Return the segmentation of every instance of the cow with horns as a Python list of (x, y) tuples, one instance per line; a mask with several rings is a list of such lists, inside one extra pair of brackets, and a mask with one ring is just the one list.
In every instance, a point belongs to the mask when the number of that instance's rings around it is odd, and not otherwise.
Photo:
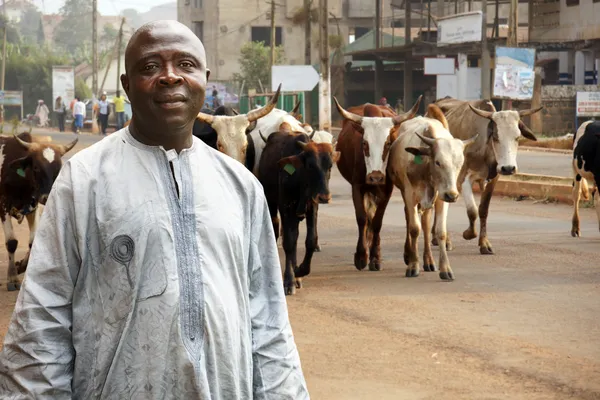
[[(331, 168), (339, 156), (330, 143), (314, 143), (304, 131), (293, 131), (290, 125), (283, 123), (278, 132), (272, 133), (267, 140), (260, 162), (258, 172), (258, 179), (263, 186), (277, 239), (279, 235), (279, 220), (277, 216), (278, 210), (281, 217), (281, 226), (283, 234), (283, 246), (285, 253), (284, 287), (286, 295), (293, 295), (296, 289), (301, 287), (301, 278), (310, 274), (311, 261), (317, 245), (316, 219), (318, 210), (316, 205), (330, 203), (329, 183)], [(306, 218), (307, 225), (306, 250), (303, 262), (298, 267), (296, 256), (300, 221)]]
[[(215, 148), (242, 163), (248, 166), (248, 147), (253, 147), (248, 138), (248, 133), (253, 130), (258, 120), (268, 115), (274, 108), (278, 100), (281, 87), (281, 83), (275, 94), (267, 105), (258, 109), (252, 110), (246, 114), (238, 114), (231, 110), (228, 111), (224, 108), (221, 110), (217, 109), (214, 114), (210, 114), (203, 112), (198, 113), (197, 119), (208, 126), (202, 127), (197, 127), (195, 130), (198, 137), (210, 146), (213, 147), (212, 143), (215, 143)], [(219, 115), (217, 112), (225, 114), (235, 114), (233, 115)], [(214, 134), (207, 128), (209, 127), (214, 130)], [(254, 155), (252, 155), (251, 159), (254, 160)]]
[(360, 271), (368, 265), (370, 270), (377, 271), (381, 270), (380, 243), (380, 232), (385, 211), (393, 190), (393, 183), (386, 176), (386, 168), (390, 148), (398, 136), (398, 131), (402, 123), (415, 117), (422, 98), (422, 95), (407, 113), (397, 115), (388, 107), (369, 104), (353, 107), (346, 110), (341, 107), (334, 96), (335, 104), (344, 121), (335, 149), (341, 153), (337, 165), (342, 177), (352, 185), (352, 194), (359, 235), (354, 260), (355, 267)]
[(13, 137), (0, 136), (0, 155), (1, 159), (0, 182), (0, 209), (9, 261), (7, 281), (7, 290), (12, 291), (20, 288), (18, 275), (26, 271), (29, 258), (29, 250), (22, 261), (15, 262), (15, 254), (18, 244), (13, 228), (12, 218), (17, 219), (19, 225), (25, 217), (29, 227), (29, 249), (32, 245), (36, 231), (38, 215), (38, 204), (45, 205), (54, 182), (59, 173), (62, 166), (62, 157), (76, 145), (78, 138), (67, 145), (57, 145), (42, 143), (35, 140), (29, 132), (24, 132)]
[[(530, 115), (540, 111), (543, 107), (519, 111), (511, 110), (497, 111), (491, 101), (485, 100), (464, 101), (447, 97), (434, 102), (443, 111), (448, 122), (450, 132), (455, 138), (466, 140), (478, 134), (476, 142), (465, 151), (465, 161), (458, 179), (458, 184), (466, 204), (469, 221), (469, 228), (463, 232), (463, 238), (467, 240), (475, 239), (477, 235), (475, 224), (478, 216), (480, 220), (479, 246), (481, 254), (493, 254), (493, 249), (487, 237), (487, 220), (490, 201), (496, 184), (500, 175), (512, 175), (518, 172), (517, 159), (518, 141), (521, 136), (531, 140), (537, 140), (534, 134), (522, 121), (521, 117)], [(479, 206), (476, 205), (472, 187), (476, 181), (483, 190)], [(449, 236), (446, 243), (448, 251), (452, 247)]]

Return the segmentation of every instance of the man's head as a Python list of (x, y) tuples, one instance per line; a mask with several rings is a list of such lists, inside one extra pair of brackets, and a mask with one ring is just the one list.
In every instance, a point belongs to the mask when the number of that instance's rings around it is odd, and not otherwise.
[(154, 132), (170, 132), (188, 128), (191, 136), (193, 123), (204, 102), (205, 96), (206, 82), (210, 73), (206, 66), (206, 58), (204, 46), (194, 33), (184, 25), (174, 20), (153, 21), (140, 27), (132, 36), (125, 51), (125, 74), (121, 76), (121, 83), (130, 101), (133, 113), (132, 122), (137, 128)]

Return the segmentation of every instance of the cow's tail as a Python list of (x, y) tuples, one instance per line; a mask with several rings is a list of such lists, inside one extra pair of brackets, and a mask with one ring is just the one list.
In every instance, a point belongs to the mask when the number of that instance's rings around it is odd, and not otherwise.
[(581, 184), (580, 188), (581, 194), (583, 198), (585, 201), (589, 201), (590, 199), (590, 193), (587, 181), (585, 178), (581, 177)]

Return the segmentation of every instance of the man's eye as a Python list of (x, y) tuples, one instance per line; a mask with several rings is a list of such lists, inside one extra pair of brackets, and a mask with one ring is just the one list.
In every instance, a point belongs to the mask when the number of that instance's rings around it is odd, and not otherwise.
[(150, 70), (155, 67), (157, 66), (155, 65), (146, 65), (144, 68), (144, 70), (148, 71), (149, 70)]
[(182, 62), (180, 65), (184, 67), (188, 67), (189, 68), (193, 67), (193, 64), (190, 62)]

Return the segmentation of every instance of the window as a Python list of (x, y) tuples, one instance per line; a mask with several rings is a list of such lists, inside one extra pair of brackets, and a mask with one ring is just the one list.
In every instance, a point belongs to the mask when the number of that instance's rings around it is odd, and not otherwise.
[(372, 28), (358, 27), (356, 27), (354, 28), (355, 32), (355, 38), (357, 39), (369, 32)]
[(567, 7), (576, 6), (580, 5), (579, 4), (579, 0), (566, 0), (566, 3)]
[(202, 8), (202, 0), (194, 0), (194, 7), (197, 8)]
[(193, 31), (198, 38), (202, 41), (203, 41), (203, 21), (196, 21), (194, 22), (193, 23)]
[[(256, 42), (264, 42), (265, 46), (271, 46), (271, 27), (251, 27), (251, 41)], [(275, 27), (275, 43), (277, 46), (282, 45), (282, 27)]]

